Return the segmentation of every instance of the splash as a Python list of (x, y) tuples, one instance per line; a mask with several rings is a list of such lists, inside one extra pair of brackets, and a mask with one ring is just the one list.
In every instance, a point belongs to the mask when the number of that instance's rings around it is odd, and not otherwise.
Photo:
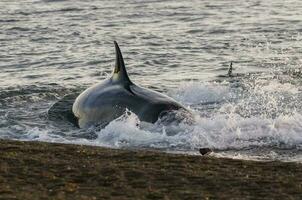
[[(271, 77), (262, 77), (258, 75), (258, 77), (249, 76), (227, 81), (217, 82), (187, 82), (181, 85), (178, 89), (170, 91), (168, 94), (185, 105), (192, 111), (194, 120), (190, 123), (185, 120), (167, 124), (160, 120), (153, 124), (140, 121), (136, 115), (128, 111), (122, 116), (110, 123), (103, 129), (92, 128), (88, 130), (80, 130), (66, 126), (59, 127), (54, 124), (43, 122), (43, 118), (39, 118), (43, 126), (33, 123), (34, 119), (29, 118), (27, 110), (18, 113), (18, 116), (8, 113), (0, 117), (0, 125), (11, 124), (6, 128), (1, 128), (1, 138), (5, 138), (32, 141), (39, 141), (80, 144), (116, 148), (138, 148), (157, 149), (174, 153), (196, 154), (199, 148), (211, 148), (216, 152), (214, 156), (218, 156), (246, 159), (266, 159), (293, 160), (298, 161), (302, 154), (302, 106), (299, 100), (301, 96), (301, 87), (288, 82), (282, 82), (283, 79), (271, 79)], [(54, 99), (46, 95), (37, 94), (38, 97), (34, 96), (30, 97), (34, 101), (26, 101), (26, 104), (32, 103), (26, 109), (33, 109), (37, 103), (44, 108), (49, 107), (48, 98)], [(18, 106), (24, 109), (23, 101), (19, 101)], [(26, 120), (20, 124), (19, 120)], [(42, 105), (41, 102), (48, 102)]]

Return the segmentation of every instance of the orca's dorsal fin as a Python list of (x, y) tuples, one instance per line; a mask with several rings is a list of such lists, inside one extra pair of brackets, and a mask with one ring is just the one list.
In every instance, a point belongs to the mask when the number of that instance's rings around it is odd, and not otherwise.
[(112, 80), (121, 84), (127, 85), (132, 84), (132, 83), (129, 78), (126, 70), (123, 57), (119, 47), (116, 41), (114, 41), (116, 55), (116, 59), (115, 66), (112, 77)]
[(233, 62), (231, 61), (227, 75), (227, 76), (232, 77), (233, 75), (232, 71), (233, 73)]

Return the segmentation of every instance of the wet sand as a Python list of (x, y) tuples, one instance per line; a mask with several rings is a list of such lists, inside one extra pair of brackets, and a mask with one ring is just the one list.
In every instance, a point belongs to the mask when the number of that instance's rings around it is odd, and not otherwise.
[(216, 158), (209, 156), (196, 156), (178, 155), (142, 150), (117, 150), (97, 147), (36, 142), (24, 142), (0, 140), (0, 199), (87, 199), (302, 199), (302, 164), (297, 163), (245, 161), (221, 158)]

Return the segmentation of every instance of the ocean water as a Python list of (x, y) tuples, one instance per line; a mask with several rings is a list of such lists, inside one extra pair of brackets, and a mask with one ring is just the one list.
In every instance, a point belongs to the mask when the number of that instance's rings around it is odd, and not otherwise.
[[(0, 0), (0, 138), (20, 140), (83, 144), (116, 148), (132, 148), (155, 149), (173, 153), (198, 154), (198, 149), (208, 147), (214, 150), (213, 156), (260, 160), (274, 160), (302, 162), (302, 16), (302, 2), (298, 0), (250, 1), (230, 0), (181, 1), (177, 0), (122, 0), (118, 1), (94, 0)], [(63, 120), (58, 122), (49, 119), (48, 110), (65, 95), (76, 94), (110, 76), (115, 61), (113, 40), (119, 41), (130, 77), (136, 84), (167, 94), (183, 104), (194, 113), (195, 124), (180, 123), (166, 126), (159, 122), (155, 124), (140, 122), (135, 114), (127, 113), (100, 130), (92, 128), (87, 130), (78, 129)], [(229, 65), (233, 61), (233, 76), (227, 76)]]

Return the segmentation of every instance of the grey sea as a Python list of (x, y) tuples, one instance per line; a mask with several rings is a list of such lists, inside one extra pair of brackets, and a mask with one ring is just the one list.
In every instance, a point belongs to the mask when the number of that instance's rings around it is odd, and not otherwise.
[[(0, 0), (0, 139), (69, 143), (100, 146), (114, 148), (132, 148), (155, 149), (173, 153), (198, 154), (198, 149), (208, 147), (214, 150), (213, 156), (258, 160), (274, 160), (302, 162), (302, 13), (302, 0), (276, 0), (272, 1), (210, 0), (201, 1), (195, 0), (121, 0), (117, 1), (95, 0)], [(118, 41), (124, 56), (129, 75), (133, 81), (139, 85), (164, 93), (180, 102), (193, 112), (196, 123), (192, 124), (183, 123), (166, 126), (159, 123), (151, 124), (140, 122), (135, 114), (128, 112), (102, 129), (94, 129), (82, 130), (63, 120), (55, 121), (49, 119), (48, 112), (51, 107), (66, 95), (79, 93), (88, 87), (103, 80), (110, 75), (114, 65), (114, 40)], [(228, 76), (230, 62), (234, 62), (232, 74)]]

